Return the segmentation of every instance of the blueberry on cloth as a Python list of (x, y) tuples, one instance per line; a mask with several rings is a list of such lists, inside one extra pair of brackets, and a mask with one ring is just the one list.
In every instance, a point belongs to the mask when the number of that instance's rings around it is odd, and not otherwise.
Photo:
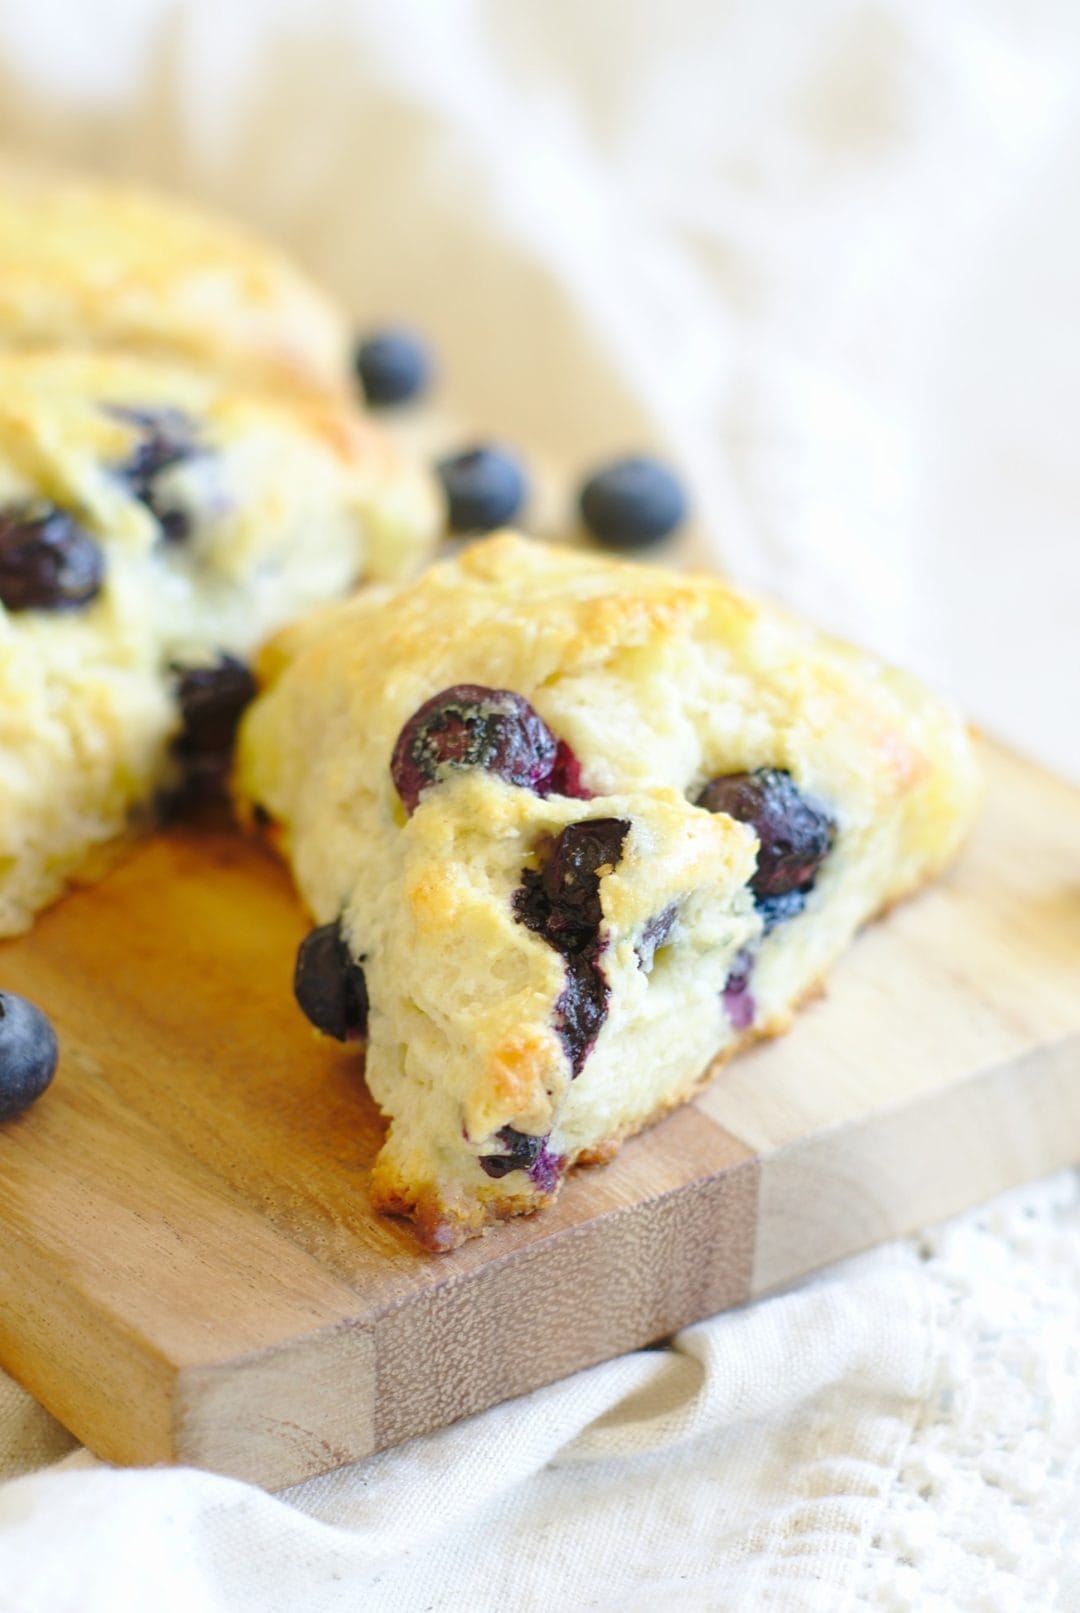
[(31, 1002), (10, 992), (0, 992), (0, 1121), (11, 1119), (29, 1107), (47, 1088), (56, 1070), (59, 1052), (56, 1034), (48, 1018)]
[(434, 467), (446, 494), (449, 530), (456, 534), (489, 532), (510, 522), (523, 506), (527, 495), (527, 482), (523, 471), (516, 458), (503, 448), (481, 445), (441, 460)]
[(373, 407), (394, 405), (415, 399), (425, 391), (430, 381), (432, 366), (429, 350), (422, 340), (411, 332), (399, 329), (387, 329), (372, 334), (358, 343), (354, 355), (355, 368), (366, 402)]
[(512, 691), (460, 683), (440, 692), (424, 703), (404, 725), (395, 744), (391, 762), (392, 782), (411, 816), (423, 791), (443, 778), (448, 771), (479, 768), (492, 772), (507, 782), (543, 794), (551, 793), (561, 749), (544, 721), (524, 697)]
[(744, 772), (716, 777), (703, 787), (696, 804), (712, 812), (722, 812), (751, 826), (759, 839), (757, 867), (749, 885), (768, 930), (801, 910), (836, 836), (836, 823), (824, 809), (803, 795), (785, 769), (763, 768), (751, 773)]
[(366, 982), (362, 967), (353, 960), (337, 923), (330, 923), (313, 929), (300, 945), (297, 955), (294, 978), (294, 994), (301, 1009), (314, 1026), (325, 1034), (343, 1042), (363, 1036), (367, 1030), (368, 1002)]
[(616, 461), (598, 470), (584, 482), (579, 495), (579, 508), (583, 522), (593, 537), (606, 548), (633, 550), (649, 546), (670, 535), (684, 521), (687, 511), (686, 495), (676, 476), (660, 462), (644, 456), (633, 456)]
[(10, 611), (33, 609), (63, 611), (81, 608), (95, 599), (104, 582), (105, 564), (100, 546), (69, 512), (51, 505), (32, 503), (0, 510), (0, 601)]

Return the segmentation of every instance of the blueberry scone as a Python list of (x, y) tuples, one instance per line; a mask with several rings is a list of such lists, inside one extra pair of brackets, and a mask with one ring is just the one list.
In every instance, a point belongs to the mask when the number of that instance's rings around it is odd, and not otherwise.
[(332, 302), (282, 254), (234, 224), (153, 191), (5, 165), (0, 168), (0, 347), (80, 345), (162, 355), (252, 380), (342, 391), (349, 382), (349, 343), (342, 316)]
[(330, 395), (253, 389), (205, 370), (119, 354), (41, 350), (0, 356), (0, 934), (21, 930), (82, 864), (91, 849), (115, 835), (162, 788), (195, 784), (221, 771), (240, 709), (254, 690), (246, 662), (258, 642), (304, 608), (348, 591), (362, 578), (395, 579), (410, 573), (435, 540), (440, 520), (432, 488), (363, 417)]
[(863, 922), (929, 878), (955, 851), (973, 814), (976, 786), (969, 739), (957, 716), (913, 679), (710, 577), (678, 575), (501, 535), (432, 568), (419, 582), (326, 608), (278, 635), (260, 665), (266, 687), (242, 722), (236, 788), (252, 815), (275, 826), (316, 924), (296, 960), (299, 1003), (321, 1029), (342, 1039), (367, 1037), (367, 1084), (392, 1124), (372, 1178), (378, 1207), (413, 1216), (429, 1249), (449, 1249), (495, 1219), (533, 1210), (551, 1198), (570, 1165), (607, 1159), (620, 1141), (690, 1095), (714, 1063), (754, 1037), (781, 1031)]

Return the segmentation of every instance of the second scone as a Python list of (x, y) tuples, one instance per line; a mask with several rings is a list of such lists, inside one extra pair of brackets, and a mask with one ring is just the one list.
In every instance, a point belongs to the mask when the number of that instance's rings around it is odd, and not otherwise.
[(0, 935), (16, 931), (60, 891), (94, 846), (121, 832), (130, 815), (186, 767), (225, 747), (250, 683), (244, 663), (257, 643), (305, 608), (345, 592), (362, 580), (404, 578), (432, 548), (441, 525), (435, 493), (425, 474), (403, 461), (385, 437), (342, 401), (253, 389), (206, 371), (131, 356), (44, 351), (0, 357)]

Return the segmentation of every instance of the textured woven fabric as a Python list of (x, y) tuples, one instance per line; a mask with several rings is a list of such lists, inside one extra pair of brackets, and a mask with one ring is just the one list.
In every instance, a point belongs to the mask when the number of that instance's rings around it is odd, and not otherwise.
[[(1080, 48), (1073, 0), (745, 0), (589, 0), (222, 4), (220, 0), (38, 0), (0, 9), (0, 134), (41, 152), (188, 189), (278, 234), (350, 301), (359, 319), (405, 318), (431, 331), (442, 365), (442, 438), (493, 432), (524, 445), (543, 474), (535, 522), (563, 523), (575, 477), (602, 454), (646, 445), (685, 467), (698, 515), (684, 548), (951, 683), (986, 723), (1080, 775), (1075, 628), (1080, 569), (1076, 548), (1080, 242), (1059, 195), (1080, 151), (1073, 114)], [(0, 1613), (384, 1613), (681, 1609), (1072, 1613), (1080, 1604), (1080, 1198), (1067, 1174), (923, 1236), (873, 1252), (786, 1293), (279, 1497), (191, 1471), (115, 1472), (93, 1461), (14, 1383), (0, 1385)]]

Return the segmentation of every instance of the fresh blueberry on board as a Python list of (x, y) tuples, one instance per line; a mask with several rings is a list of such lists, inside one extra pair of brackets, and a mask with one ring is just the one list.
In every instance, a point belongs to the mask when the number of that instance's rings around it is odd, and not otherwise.
[(528, 490), (525, 474), (517, 459), (507, 449), (482, 444), (441, 460), (434, 466), (447, 500), (447, 521), (450, 532), (457, 534), (482, 533), (492, 531), (512, 521), (524, 504)]
[(105, 565), (101, 548), (70, 512), (54, 506), (34, 503), (16, 506), (0, 511), (0, 601), (10, 611), (37, 609), (67, 611), (83, 608), (95, 599), (104, 583)]
[(311, 931), (298, 948), (294, 978), (294, 992), (298, 1005), (317, 1030), (342, 1042), (366, 1035), (368, 1011), (366, 982), (362, 966), (353, 960), (337, 923), (329, 923)]
[(480, 768), (493, 773), (508, 783), (533, 790), (542, 797), (553, 793), (583, 796), (579, 766), (569, 747), (558, 741), (527, 699), (512, 691), (462, 683), (439, 692), (423, 704), (404, 725), (395, 744), (390, 770), (396, 790), (411, 816), (424, 790), (442, 780), (450, 771)]
[(768, 929), (800, 912), (836, 836), (836, 823), (823, 807), (802, 795), (788, 771), (772, 768), (720, 776), (707, 783), (698, 795), (696, 804), (712, 812), (722, 812), (751, 826), (760, 841), (757, 868), (749, 884)]
[(681, 483), (670, 469), (658, 461), (644, 456), (633, 456), (618, 460), (599, 469), (584, 482), (579, 495), (579, 510), (585, 526), (596, 541), (606, 548), (632, 550), (647, 547), (669, 536), (684, 521), (687, 511), (687, 499)]
[(415, 400), (425, 392), (431, 380), (432, 366), (429, 348), (415, 333), (401, 329), (389, 329), (373, 333), (358, 343), (354, 355), (355, 368), (365, 400), (372, 407), (391, 406)]
[(56, 1034), (48, 1018), (31, 1002), (13, 993), (0, 991), (0, 1122), (8, 1120), (26, 1110), (48, 1087), (56, 1070), (59, 1052)]

